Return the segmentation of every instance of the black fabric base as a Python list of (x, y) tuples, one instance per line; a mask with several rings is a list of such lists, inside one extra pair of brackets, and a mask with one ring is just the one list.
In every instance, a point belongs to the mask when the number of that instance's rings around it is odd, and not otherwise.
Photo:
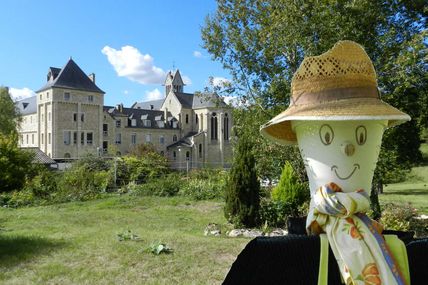
[[(316, 285), (318, 281), (318, 275), (320, 255), (320, 240), (318, 236), (290, 235), (282, 237), (259, 237), (251, 240), (237, 258), (226, 277), (223, 284), (289, 284)], [(407, 243), (407, 247), (412, 285), (424, 285), (428, 284), (428, 238)], [(328, 266), (328, 285), (342, 285), (339, 270), (333, 254), (330, 248)]]

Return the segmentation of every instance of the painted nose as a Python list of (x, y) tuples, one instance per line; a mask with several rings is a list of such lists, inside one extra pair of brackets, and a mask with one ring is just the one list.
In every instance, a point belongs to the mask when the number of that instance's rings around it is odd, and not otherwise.
[(345, 142), (341, 145), (342, 151), (346, 156), (352, 156), (355, 152), (355, 146), (350, 142)]

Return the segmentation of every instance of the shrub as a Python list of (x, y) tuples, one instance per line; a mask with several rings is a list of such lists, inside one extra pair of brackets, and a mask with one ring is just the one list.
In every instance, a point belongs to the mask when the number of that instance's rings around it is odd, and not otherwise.
[(22, 190), (20, 191), (15, 191), (8, 193), (4, 193), (0, 194), (0, 202), (2, 206), (13, 207), (13, 208), (27, 206), (35, 204), (36, 197), (34, 195), (31, 191)]
[(251, 144), (245, 136), (241, 136), (238, 140), (235, 148), (234, 159), (228, 180), (225, 189), (225, 216), (227, 220), (237, 226), (243, 225), (249, 227), (257, 226), (259, 222), (260, 192), (260, 185), (257, 176), (254, 157)]
[(210, 199), (223, 198), (225, 189), (227, 176), (227, 172), (223, 170), (209, 169), (203, 169), (199, 170), (195, 170), (190, 173), (190, 176), (186, 183), (181, 187), (179, 195), (181, 195), (190, 197), (196, 200), (205, 200)]
[(176, 173), (172, 173), (156, 179), (150, 180), (144, 184), (136, 185), (134, 183), (132, 192), (134, 195), (149, 196), (174, 196), (178, 193), (180, 189), (180, 185), (183, 183), (180, 175)]
[(46, 200), (50, 200), (53, 195), (54, 197), (58, 189), (57, 184), (58, 174), (45, 168), (40, 169), (39, 173), (29, 181), (27, 183), (25, 187), (24, 191), (28, 191), (33, 193), (35, 197), (40, 198)]
[(406, 231), (414, 231), (416, 236), (419, 237), (428, 236), (428, 221), (424, 220), (418, 219), (419, 213), (410, 205), (399, 205), (390, 203), (392, 204), (385, 204), (382, 213), (382, 217), (380, 218), (380, 222), (384, 227), (384, 228), (389, 230)]
[(302, 183), (297, 175), (293, 169), (292, 165), (287, 161), (284, 167), (278, 184), (272, 191), (272, 200), (278, 202), (282, 202), (290, 207), (290, 211), (289, 215), (296, 216), (300, 215), (299, 208), (304, 202), (309, 201), (310, 197), (310, 192), (306, 183)]

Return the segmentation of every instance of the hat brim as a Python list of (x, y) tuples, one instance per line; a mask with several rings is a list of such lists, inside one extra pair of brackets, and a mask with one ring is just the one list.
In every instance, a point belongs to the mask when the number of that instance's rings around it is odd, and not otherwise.
[(376, 98), (357, 98), (353, 99), (331, 101), (323, 103), (302, 105), (293, 105), (262, 126), (260, 131), (265, 137), (278, 143), (287, 145), (297, 143), (296, 135), (292, 129), (291, 121), (336, 121), (359, 120), (388, 120), (388, 127), (400, 124), (411, 119), (410, 116), (402, 112), (388, 104)]

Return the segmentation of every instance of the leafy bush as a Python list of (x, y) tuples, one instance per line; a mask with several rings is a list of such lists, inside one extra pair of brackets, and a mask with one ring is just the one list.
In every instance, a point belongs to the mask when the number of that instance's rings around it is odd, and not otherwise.
[(13, 208), (27, 206), (35, 204), (36, 198), (32, 192), (30, 191), (23, 190), (19, 191), (15, 191), (8, 193), (4, 193), (0, 194), (0, 203), (2, 206), (13, 207)]
[(105, 192), (107, 187), (113, 178), (110, 171), (103, 170), (97, 171), (91, 171), (86, 164), (77, 163), (70, 168), (63, 172), (61, 179), (58, 182), (58, 191), (55, 198), (57, 202), (77, 201), (81, 201), (93, 199), (99, 197), (101, 193)]
[(307, 215), (309, 208), (309, 202), (307, 201), (302, 204), (295, 209), (294, 205), (286, 202), (280, 201), (276, 201), (269, 199), (262, 199), (260, 207), (260, 218), (261, 222), (270, 227), (285, 227), (289, 216), (298, 216), (303, 217)]
[(278, 184), (272, 191), (272, 200), (277, 202), (281, 202), (287, 205), (290, 209), (289, 215), (295, 216), (299, 216), (299, 208), (304, 202), (309, 201), (310, 197), (310, 192), (306, 183), (302, 183), (297, 175), (293, 169), (292, 165), (287, 161), (284, 167)]
[(180, 175), (176, 173), (173, 173), (157, 179), (153, 179), (143, 184), (137, 185), (134, 184), (132, 193), (135, 195), (148, 196), (174, 196), (178, 193), (180, 189), (180, 185), (183, 183)]
[(196, 200), (204, 200), (220, 198), (224, 197), (225, 185), (226, 187), (227, 172), (223, 170), (207, 169), (202, 169), (190, 172), (190, 177), (187, 181), (181, 188), (179, 194), (181, 195), (190, 197)]
[(382, 213), (382, 217), (380, 218), (380, 222), (386, 230), (409, 231), (414, 231), (417, 237), (424, 237), (428, 236), (428, 221), (426, 220), (418, 219), (419, 213), (410, 205), (399, 205), (390, 203), (392, 204), (385, 204)]
[(33, 193), (35, 197), (46, 200), (50, 200), (54, 196), (55, 196), (58, 189), (57, 182), (59, 175), (56, 173), (45, 168), (39, 170), (39, 173), (34, 177), (28, 181), (23, 191), (28, 191)]

